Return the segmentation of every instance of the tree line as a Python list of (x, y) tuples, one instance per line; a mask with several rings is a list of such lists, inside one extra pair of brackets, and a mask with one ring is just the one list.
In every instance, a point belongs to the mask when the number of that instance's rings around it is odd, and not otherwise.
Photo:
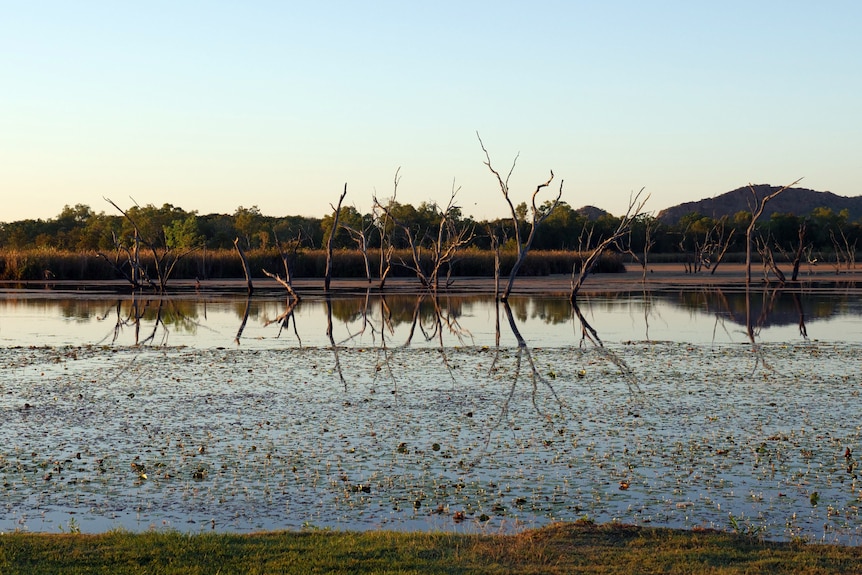
[[(257, 206), (239, 207), (231, 214), (199, 214), (170, 204), (133, 206), (125, 210), (132, 218), (96, 210), (86, 204), (66, 205), (57, 217), (46, 219), (28, 219), (0, 224), (0, 249), (30, 250), (47, 249), (74, 252), (110, 251), (134, 234), (133, 220), (140, 234), (167, 248), (178, 249), (198, 248), (232, 250), (236, 239), (245, 250), (270, 249), (289, 240), (297, 249), (323, 249), (335, 223), (335, 212), (319, 217), (263, 215)], [(478, 220), (463, 215), (457, 205), (446, 211), (434, 202), (422, 202), (417, 206), (392, 200), (384, 210), (359, 211), (353, 206), (342, 206), (338, 212), (338, 228), (332, 236), (332, 247), (337, 250), (358, 248), (357, 231), (363, 230), (367, 249), (379, 249), (381, 241), (390, 242), (395, 249), (410, 249), (410, 234), (418, 247), (431, 248), (444, 216), (455, 228), (473, 230), (462, 248), (492, 249), (498, 244), (501, 250), (515, 249), (516, 232), (512, 219)], [(673, 223), (662, 223), (650, 214), (642, 213), (633, 218), (625, 246), (634, 253), (676, 254), (681, 261), (686, 258), (707, 260), (719, 244), (728, 253), (742, 253), (745, 249), (745, 231), (751, 220), (751, 213), (742, 211), (731, 217), (715, 218), (692, 212)], [(758, 238), (777, 253), (796, 251), (801, 240), (810, 257), (851, 257), (862, 233), (862, 221), (850, 221), (846, 210), (837, 213), (822, 206), (805, 215), (775, 213), (757, 222)], [(561, 200), (553, 206), (547, 201), (537, 209), (550, 211), (536, 230), (532, 250), (586, 251), (593, 249), (619, 228), (622, 218), (606, 213), (592, 218)], [(530, 228), (528, 204), (522, 202), (514, 207), (522, 234)]]

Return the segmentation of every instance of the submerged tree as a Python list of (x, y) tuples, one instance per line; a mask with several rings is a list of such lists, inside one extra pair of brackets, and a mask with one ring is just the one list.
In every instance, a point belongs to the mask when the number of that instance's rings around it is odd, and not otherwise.
[(501, 191), (510, 210), (511, 218), (514, 229), (514, 237), (517, 247), (517, 258), (510, 273), (505, 289), (499, 297), (502, 301), (508, 300), (515, 279), (532, 245), (537, 230), (543, 221), (551, 215), (558, 204), (562, 195), (563, 185), (561, 180), (559, 190), (554, 199), (544, 204), (541, 209), (537, 205), (537, 195), (545, 188), (549, 186), (554, 178), (553, 170), (551, 170), (549, 180), (537, 186), (531, 197), (531, 218), (529, 232), (525, 240), (522, 236), (518, 214), (509, 194), (509, 180), (517, 162), (518, 156), (513, 160), (512, 165), (505, 179), (500, 174), (492, 165), (489, 153), (477, 132), (480, 145), (485, 155), (485, 164), (496, 178)]
[(331, 206), (333, 209), (333, 221), (332, 228), (328, 236), (326, 247), (326, 265), (324, 281), (324, 289), (328, 292), (330, 285), (331, 279), (333, 240), (339, 228), (339, 220), (341, 209), (341, 205), (347, 193), (347, 183), (345, 183), (343, 191), (338, 200), (337, 206)]
[[(633, 224), (641, 213), (649, 195), (641, 199), (644, 189), (642, 189), (631, 197), (627, 211), (620, 220), (616, 229), (608, 236), (600, 240), (597, 246), (590, 251), (586, 258), (582, 260), (579, 273), (573, 268), (570, 300), (574, 301), (579, 291), (587, 277), (594, 269), (604, 251), (617, 243), (629, 234)], [(626, 246), (619, 251), (630, 251)]]
[(751, 218), (746, 230), (746, 283), (750, 283), (751, 279), (751, 253), (754, 240), (753, 234), (755, 229), (757, 220), (762, 214), (767, 203), (779, 195), (786, 190), (797, 184), (803, 178), (799, 178), (791, 184), (784, 186), (776, 191), (763, 197), (757, 203), (757, 195), (753, 185), (749, 183), (749, 189), (752, 196), (752, 203), (749, 204), (751, 214)]
[[(470, 242), (474, 236), (473, 229), (460, 225), (457, 220), (461, 210), (454, 203), (458, 190), (454, 186), (446, 207), (442, 209), (434, 203), (424, 205), (425, 210), (434, 213), (434, 217), (438, 220), (436, 233), (432, 235), (430, 229), (426, 229), (425, 236), (419, 238), (409, 224), (400, 220), (394, 213), (391, 199), (388, 205), (383, 205), (375, 196), (373, 200), (376, 209), (385, 214), (387, 220), (391, 220), (396, 226), (402, 230), (407, 240), (411, 253), (412, 262), (400, 261), (402, 266), (414, 272), (424, 287), (434, 291), (439, 289), (441, 273), (446, 269), (448, 286), (448, 274), (451, 270), (450, 266), (459, 250)], [(422, 250), (424, 244), (430, 245), (429, 254), (430, 263), (427, 270), (423, 262)]]
[[(202, 236), (196, 232), (196, 221), (192, 214), (180, 223), (172, 222), (170, 226), (159, 223), (158, 218), (149, 218), (139, 219), (137, 215), (145, 211), (137, 207), (125, 211), (109, 198), (103, 198), (121, 213), (132, 229), (131, 247), (121, 238), (114, 235), (114, 242), (118, 253), (114, 265), (136, 289), (146, 283), (158, 287), (159, 291), (164, 292), (168, 281), (179, 261), (191, 253), (197, 251), (202, 243)], [(142, 246), (151, 252), (155, 268), (157, 284), (148, 276), (145, 268), (141, 263), (140, 250)], [(129, 274), (123, 273), (119, 262), (121, 252), (126, 254), (130, 270)], [(164, 209), (173, 210), (172, 206), (165, 204)], [(104, 254), (100, 254), (105, 260), (110, 261)], [(151, 205), (149, 211), (155, 211)]]

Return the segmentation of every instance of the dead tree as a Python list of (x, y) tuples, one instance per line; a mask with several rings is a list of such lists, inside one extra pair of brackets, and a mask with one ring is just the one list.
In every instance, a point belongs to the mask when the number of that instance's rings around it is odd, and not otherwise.
[(364, 216), (363, 219), (363, 228), (357, 229), (342, 223), (341, 227), (346, 230), (357, 245), (358, 248), (363, 257), (366, 277), (369, 284), (370, 284), (372, 280), (370, 268), (370, 264), (368, 252), (368, 242), (367, 240), (368, 234), (374, 226), (373, 219), (367, 227), (364, 224)]
[(649, 218), (645, 225), (645, 238), (644, 243), (642, 264), (643, 266), (643, 279), (645, 282), (648, 265), (648, 260), (649, 254), (655, 245), (654, 233), (657, 232), (660, 225), (657, 219)]
[(253, 287), (252, 276), (248, 260), (246, 255), (239, 243), (240, 238), (236, 237), (233, 243), (236, 250), (241, 261), (247, 285), (247, 292), (249, 295), (253, 293)]
[[(181, 259), (198, 250), (200, 246), (191, 246), (176, 252), (163, 241), (159, 243), (156, 238), (146, 238), (142, 236), (139, 225), (129, 212), (121, 208), (109, 198), (103, 198), (119, 211), (131, 224), (133, 228), (133, 250), (130, 255), (129, 260), (131, 270), (129, 279), (134, 287), (139, 287), (144, 279), (152, 286), (154, 282), (147, 277), (146, 272), (140, 262), (140, 245), (147, 247), (152, 253), (158, 284), (159, 291), (164, 293), (169, 278), (172, 274), (177, 264)], [(120, 242), (114, 237), (115, 244), (119, 250)], [(106, 256), (102, 255), (106, 260), (110, 261)]]
[(454, 182), (449, 201), (445, 209), (439, 212), (440, 220), (437, 231), (436, 239), (432, 240), (432, 270), (429, 279), (435, 292), (439, 288), (440, 273), (443, 267), (447, 267), (447, 287), (449, 283), (449, 275), (451, 271), (451, 264), (459, 250), (470, 243), (474, 237), (474, 229), (459, 228), (454, 216), (458, 213), (458, 207), (454, 205), (454, 200), (460, 188), (455, 189)]
[[(249, 285), (249, 291), (246, 298), (243, 316), (235, 337), (235, 344), (240, 345), (242, 335), (246, 326), (250, 314), (251, 304), (251, 297), (252, 293), (250, 283)], [(235, 245), (240, 253), (242, 253), (238, 245), (239, 238), (236, 239)]]
[(736, 228), (731, 228), (729, 233), (726, 235), (726, 228), (727, 216), (724, 216), (716, 223), (710, 231), (711, 247), (711, 255), (710, 259), (712, 264), (710, 274), (713, 275), (722, 261), (730, 245)]
[(343, 200), (347, 193), (347, 183), (345, 183), (343, 191), (339, 198), (337, 206), (333, 206), (330, 204), (334, 211), (332, 228), (327, 241), (326, 252), (326, 266), (324, 282), (324, 287), (325, 291), (329, 291), (331, 279), (332, 255), (332, 245), (334, 237), (338, 229), (338, 225), (341, 207)]
[(394, 246), (392, 242), (392, 232), (389, 214), (394, 204), (400, 179), (400, 166), (396, 171), (393, 183), (393, 194), (389, 200), (387, 210), (383, 210), (379, 208), (376, 201), (372, 212), (372, 216), (379, 233), (380, 244), (379, 265), (379, 276), (380, 280), (379, 287), (382, 291), (391, 268), (392, 259), (394, 252)]
[(581, 262), (580, 271), (576, 277), (576, 267), (573, 265), (570, 300), (574, 302), (579, 291), (587, 277), (593, 270), (597, 264), (603, 252), (610, 247), (618, 244), (619, 240), (628, 234), (634, 221), (641, 213), (649, 195), (641, 199), (644, 189), (644, 187), (631, 197), (627, 211), (621, 218), (619, 224), (614, 232), (606, 238), (602, 239), (596, 247)]
[[(501, 273), (501, 266), (500, 243), (499, 239), (489, 225), (486, 228), (490, 241), (491, 248), (494, 254), (494, 291), (495, 299), (499, 300), (500, 277)], [(498, 328), (497, 333), (499, 338), (499, 330)]]
[(710, 275), (714, 274), (724, 257), (731, 243), (735, 231), (733, 227), (728, 234), (726, 227), (728, 217), (724, 216), (713, 224), (705, 233), (703, 239), (699, 239), (696, 232), (692, 232), (692, 243), (690, 253), (686, 245), (686, 239), (692, 226), (688, 224), (683, 232), (682, 237), (678, 245), (680, 249), (685, 255), (684, 265), (686, 273), (697, 274), (704, 268), (710, 270)]
[[(750, 283), (751, 279), (751, 252), (754, 241), (753, 234), (758, 219), (762, 214), (767, 203), (779, 195), (786, 190), (800, 182), (801, 178), (790, 184), (785, 186), (774, 192), (761, 198), (757, 205), (749, 204), (752, 217), (746, 230), (746, 283)], [(757, 196), (753, 185), (749, 183), (749, 188), (751, 192), (753, 200), (757, 202)]]
[(277, 322), (279, 325), (279, 329), (276, 338), (279, 338), (283, 330), (289, 328), (292, 319), (294, 333), (301, 347), (302, 343), (298, 331), (295, 314), (295, 310), (300, 301), (298, 297), (288, 298), (285, 306), (285, 310), (274, 319), (265, 321), (264, 328)]
[(642, 269), (642, 282), (646, 282), (649, 254), (655, 244), (654, 234), (660, 224), (655, 218), (647, 217), (640, 220), (644, 222), (644, 240), (643, 249), (641, 257), (635, 254), (632, 248), (632, 236), (633, 228), (630, 227), (628, 233), (628, 240), (626, 243), (626, 253), (630, 254), (633, 259), (641, 265)]
[(841, 241), (840, 243), (833, 230), (830, 230), (830, 236), (835, 252), (835, 260), (836, 273), (840, 273), (840, 268), (843, 261), (848, 270), (855, 268), (855, 261), (856, 241), (851, 243), (842, 229), (838, 229), (841, 236)]
[(694, 248), (690, 253), (686, 246), (686, 239), (691, 226), (688, 224), (682, 233), (678, 246), (684, 257), (683, 262), (685, 273), (696, 273), (699, 269), (698, 253), (699, 249), (697, 238), (694, 238)]
[(778, 281), (783, 286), (786, 282), (786, 277), (780, 269), (775, 261), (773, 252), (769, 245), (770, 237), (768, 233), (765, 238), (759, 237), (755, 240), (757, 249), (763, 266), (764, 274), (764, 278), (767, 283), (769, 282), (769, 272), (773, 273)]
[(805, 254), (806, 246), (806, 242), (807, 222), (803, 220), (800, 224), (798, 230), (798, 241), (796, 250), (794, 255), (793, 262), (791, 281), (796, 282), (798, 278), (799, 269), (803, 255)]
[[(115, 271), (130, 283), (134, 289), (142, 288), (142, 280), (146, 280), (147, 284), (153, 287), (154, 283), (146, 276), (146, 270), (141, 266), (138, 248), (137, 234), (135, 234), (134, 241), (132, 250), (122, 243), (115, 233), (112, 232), (113, 243), (115, 248), (115, 255), (113, 261), (105, 254), (101, 251), (96, 254), (113, 267)], [(128, 273), (124, 268), (128, 264)]]
[[(284, 247), (278, 239), (277, 235), (274, 230), (274, 235), (279, 252), (283, 263), (285, 274), (284, 280), (276, 273), (272, 273), (263, 268), (262, 271), (265, 275), (275, 280), (282, 285), (297, 302), (301, 299), (292, 286), (292, 277), (288, 255), (285, 251)], [(294, 254), (300, 242), (300, 236), (288, 243), (294, 248)]]
[(459, 249), (468, 244), (474, 237), (473, 231), (466, 228), (458, 228), (454, 218), (458, 208), (453, 204), (458, 191), (453, 185), (453, 190), (446, 208), (441, 210), (435, 206), (439, 220), (436, 237), (430, 239), (430, 271), (426, 271), (422, 261), (422, 245), (408, 225), (398, 220), (392, 213), (389, 207), (382, 205), (375, 196), (373, 200), (376, 208), (382, 211), (392, 223), (402, 229), (407, 239), (411, 252), (412, 262), (400, 261), (402, 266), (414, 272), (419, 279), (423, 286), (435, 292), (439, 289), (440, 275), (444, 267), (449, 266), (455, 257)]
[(143, 238), (137, 223), (126, 210), (121, 209), (118, 205), (108, 198), (104, 199), (113, 206), (132, 224), (134, 232), (134, 265), (132, 269), (132, 279), (133, 285), (140, 285), (140, 281), (145, 278), (149, 284), (153, 285), (152, 281), (147, 277), (146, 272), (140, 262), (139, 248), (142, 244), (150, 249), (156, 270), (159, 291), (164, 292), (169, 278), (172, 274), (177, 264), (181, 259), (198, 250), (200, 246), (191, 246), (176, 252), (163, 241), (159, 244), (156, 238)]
[(501, 191), (509, 207), (518, 251), (517, 258), (509, 275), (506, 287), (499, 299), (506, 301), (510, 295), (515, 278), (529, 251), (538, 228), (545, 219), (552, 214), (559, 203), (563, 188), (563, 182), (561, 181), (558, 193), (547, 208), (540, 210), (537, 205), (536, 198), (543, 188), (548, 187), (554, 178), (554, 174), (551, 169), (549, 179), (545, 182), (538, 185), (532, 195), (531, 202), (531, 221), (529, 234), (525, 240), (522, 236), (520, 226), (515, 207), (510, 197), (508, 183), (519, 156), (517, 154), (505, 179), (500, 174), (492, 165), (489, 153), (477, 132), (478, 138), (486, 159), (485, 164), (496, 178)]

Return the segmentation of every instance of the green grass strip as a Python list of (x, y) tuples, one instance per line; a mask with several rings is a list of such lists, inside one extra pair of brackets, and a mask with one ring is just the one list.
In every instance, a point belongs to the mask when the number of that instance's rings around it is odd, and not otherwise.
[(645, 528), (612, 524), (600, 525), (583, 522), (574, 524), (560, 524), (512, 535), (463, 535), (447, 533), (347, 532), (277, 532), (254, 534), (184, 534), (173, 532), (134, 533), (118, 531), (95, 535), (11, 533), (0, 535), (0, 572), (4, 574), (207, 574), (342, 573), (346, 574), (493, 573), (549, 574), (564, 573), (621, 574), (643, 573), (772, 574), (856, 573), (862, 564), (862, 548), (815, 544), (765, 542), (738, 534)]

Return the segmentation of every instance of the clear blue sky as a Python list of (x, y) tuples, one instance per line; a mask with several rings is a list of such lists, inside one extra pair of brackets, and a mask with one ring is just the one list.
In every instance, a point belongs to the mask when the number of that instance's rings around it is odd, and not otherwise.
[(525, 201), (551, 168), (564, 183), (563, 199), (574, 207), (590, 204), (621, 214), (632, 192), (644, 187), (651, 195), (648, 211), (719, 194), (749, 183), (786, 184), (804, 175), (802, 186), (849, 196), (862, 195), (862, 1), (663, 1), (407, 2), (49, 1), (0, 1), (0, 221), (55, 217), (66, 204), (84, 203), (99, 211), (112, 212), (105, 195), (121, 205), (169, 203), (204, 214), (257, 205), (265, 215), (324, 215), (347, 182), (347, 203), (368, 212), (373, 194), (390, 197), (395, 169), (402, 168), (398, 200), (447, 202), (454, 181), (464, 213), (480, 218), (504, 216), (505, 205), (475, 137), (479, 131), (497, 168), (505, 174), (518, 151), (521, 155), (511, 181), (514, 202)]

